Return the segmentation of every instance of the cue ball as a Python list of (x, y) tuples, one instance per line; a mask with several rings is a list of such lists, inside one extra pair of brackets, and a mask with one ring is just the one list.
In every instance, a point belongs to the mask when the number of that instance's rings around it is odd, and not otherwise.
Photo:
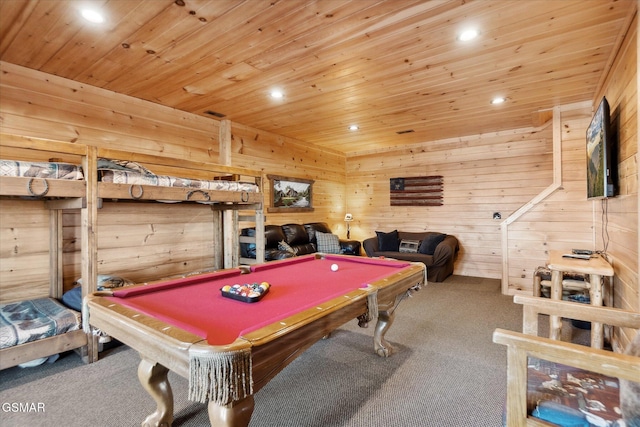
[(337, 264), (335, 264), (335, 263), (331, 265), (331, 270), (335, 272), (336, 270), (337, 272), (339, 268)]

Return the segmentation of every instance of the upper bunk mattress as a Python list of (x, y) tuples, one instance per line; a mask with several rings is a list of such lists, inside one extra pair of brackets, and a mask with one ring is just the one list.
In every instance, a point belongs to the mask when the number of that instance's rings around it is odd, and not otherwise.
[(84, 178), (81, 166), (67, 163), (55, 162), (35, 162), (8, 160), (0, 160), (0, 176), (19, 177), (44, 178), (54, 179), (81, 180)]
[(222, 180), (206, 180), (192, 179), (155, 174), (138, 163), (128, 161), (104, 159), (99, 159), (98, 164), (98, 174), (100, 181), (109, 183), (135, 185), (145, 185), (165, 187), (176, 187), (208, 190), (258, 192), (259, 188), (256, 184), (245, 182)]
[(80, 313), (70, 310), (54, 299), (50, 298), (41, 298), (10, 303), (0, 304), (0, 349), (2, 349), (53, 336), (79, 329), (81, 324)]
[[(212, 190), (246, 192), (259, 192), (259, 187), (254, 183), (223, 180), (203, 180), (161, 175), (157, 175), (136, 162), (100, 158), (98, 162), (98, 177), (103, 182), (133, 185), (145, 185), (165, 187), (177, 187), (207, 190)], [(58, 162), (33, 162), (9, 160), (0, 160), (0, 176), (79, 180), (85, 179), (80, 165)]]

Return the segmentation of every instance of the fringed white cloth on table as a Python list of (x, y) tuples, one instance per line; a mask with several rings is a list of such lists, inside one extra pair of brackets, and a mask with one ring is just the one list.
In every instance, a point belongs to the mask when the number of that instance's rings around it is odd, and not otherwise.
[(190, 352), (189, 359), (190, 366), (189, 391), (188, 400), (204, 403), (208, 401), (212, 401), (220, 405), (225, 405), (235, 401), (241, 400), (253, 394), (252, 365), (250, 349), (229, 352), (204, 354), (197, 352)]

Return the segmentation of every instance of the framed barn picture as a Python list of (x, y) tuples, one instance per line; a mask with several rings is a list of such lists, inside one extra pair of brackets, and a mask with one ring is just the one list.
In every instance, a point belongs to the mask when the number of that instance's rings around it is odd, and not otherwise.
[(267, 209), (268, 212), (302, 212), (313, 211), (313, 186), (314, 180), (296, 178), (274, 175), (266, 175), (271, 183), (270, 187), (271, 193), (270, 205)]

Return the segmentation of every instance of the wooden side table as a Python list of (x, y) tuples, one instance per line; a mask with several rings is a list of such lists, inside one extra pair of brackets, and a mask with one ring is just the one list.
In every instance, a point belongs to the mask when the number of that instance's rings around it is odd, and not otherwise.
[[(603, 306), (602, 276), (613, 277), (614, 273), (612, 266), (600, 255), (594, 255), (587, 260), (563, 257), (563, 254), (570, 253), (570, 251), (550, 251), (547, 265), (551, 272), (551, 299), (562, 300), (562, 281), (563, 273), (575, 273), (589, 275), (589, 282), (590, 304), (596, 306)], [(593, 322), (591, 329), (591, 346), (594, 348), (602, 349), (604, 340), (603, 329), (603, 324)], [(560, 340), (562, 323), (560, 316), (550, 316), (550, 338)]]

